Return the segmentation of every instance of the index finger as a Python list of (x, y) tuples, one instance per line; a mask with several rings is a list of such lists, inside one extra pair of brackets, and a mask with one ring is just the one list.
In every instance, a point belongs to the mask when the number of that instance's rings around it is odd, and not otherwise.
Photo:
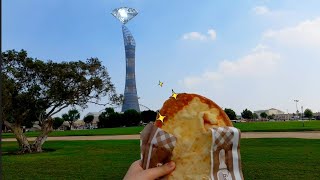
[(142, 164), (141, 160), (138, 160), (134, 162), (130, 165), (132, 166), (129, 168), (133, 170), (131, 171), (142, 171), (143, 169), (141, 165), (142, 165)]

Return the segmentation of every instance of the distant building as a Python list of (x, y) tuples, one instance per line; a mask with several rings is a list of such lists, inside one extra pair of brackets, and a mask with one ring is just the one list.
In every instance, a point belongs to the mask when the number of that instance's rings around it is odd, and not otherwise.
[(40, 124), (39, 126), (39, 121), (35, 121), (34, 123), (33, 121), (33, 125), (30, 129), (30, 131), (40, 131), (41, 129)]
[[(74, 121), (73, 122), (71, 126), (71, 129), (70, 130), (85, 129), (85, 122), (82, 120), (79, 119)], [(57, 129), (60, 130), (68, 130), (70, 127), (70, 123), (68, 121), (64, 121), (62, 125)]]
[(73, 123), (73, 127), (76, 129), (84, 129), (85, 125), (85, 122), (84, 121), (79, 119), (79, 120), (74, 121)]
[(320, 120), (320, 112), (316, 112), (318, 113), (313, 113), (313, 117), (317, 120)]
[[(299, 113), (300, 114), (292, 113), (288, 113), (286, 114), (279, 114), (275, 115), (275, 119), (280, 120), (292, 120), (301, 119), (301, 114)], [(317, 113), (313, 113), (313, 119), (315, 119), (320, 120), (320, 112), (315, 112)]]
[(297, 118), (297, 116), (296, 115), (291, 113), (292, 114), (288, 113), (284, 113), (282, 114), (276, 114), (274, 118), (276, 120), (292, 120)]
[[(70, 125), (68, 121), (64, 121), (62, 125), (57, 129), (62, 130), (68, 130), (68, 129), (70, 126)], [(73, 127), (71, 127), (71, 128), (72, 128)]]
[(255, 111), (253, 112), (257, 114), (259, 118), (261, 118), (260, 115), (260, 114), (264, 112), (269, 116), (269, 115), (273, 115), (274, 114), (276, 116), (280, 114), (284, 114), (286, 113), (282, 111), (274, 108), (273, 108), (266, 110), (261, 110)]
[(94, 118), (92, 122), (92, 127), (94, 128), (98, 128), (99, 116), (102, 112), (90, 112), (83, 117), (86, 117), (90, 115), (93, 115), (94, 117)]

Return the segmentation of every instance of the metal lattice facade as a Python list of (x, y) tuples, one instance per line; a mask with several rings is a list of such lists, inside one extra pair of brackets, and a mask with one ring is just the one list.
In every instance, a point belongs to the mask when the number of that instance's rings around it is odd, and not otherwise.
[(138, 99), (136, 86), (135, 73), (135, 42), (133, 36), (125, 25), (123, 25), (122, 28), (125, 49), (126, 65), (126, 77), (124, 95), (124, 102), (122, 108), (122, 112), (127, 111), (125, 110), (133, 109), (139, 112), (140, 112), (139, 104)]

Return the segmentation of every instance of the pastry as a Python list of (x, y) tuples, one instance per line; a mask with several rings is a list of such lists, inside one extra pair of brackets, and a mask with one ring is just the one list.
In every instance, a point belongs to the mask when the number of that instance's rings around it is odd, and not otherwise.
[(155, 125), (178, 139), (173, 150), (171, 160), (176, 163), (176, 169), (166, 178), (178, 180), (197, 179), (211, 179), (211, 162), (212, 138), (212, 129), (220, 127), (234, 126), (224, 111), (215, 103), (209, 99), (196, 94), (181, 93), (175, 98), (172, 97), (165, 101), (159, 112), (161, 116), (165, 116), (163, 122), (159, 120), (155, 121)]

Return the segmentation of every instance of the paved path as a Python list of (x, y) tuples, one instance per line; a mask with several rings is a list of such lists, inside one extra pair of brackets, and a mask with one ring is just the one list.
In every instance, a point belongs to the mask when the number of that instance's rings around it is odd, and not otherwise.
[[(320, 131), (307, 131), (303, 132), (242, 132), (241, 134), (241, 138), (294, 138), (315, 139), (320, 139)], [(126, 139), (130, 140), (135, 139), (140, 139), (140, 135), (115, 135), (113, 136), (72, 136), (52, 137), (48, 137), (47, 141), (48, 139), (49, 141), (53, 140), (62, 141), (66, 141), (71, 140), (69, 141), (78, 140), (122, 140)], [(14, 138), (4, 138), (6, 139), (2, 139), (2, 141), (16, 141), (16, 139)], [(35, 140), (35, 137), (32, 137), (27, 139), (31, 141)]]

